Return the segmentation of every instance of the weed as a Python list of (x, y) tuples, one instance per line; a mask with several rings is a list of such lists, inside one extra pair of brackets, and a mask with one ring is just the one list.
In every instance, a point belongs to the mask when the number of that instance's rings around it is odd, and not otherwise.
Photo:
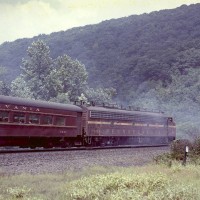
[(18, 198), (16, 199), (23, 198), (26, 196), (27, 196), (31, 189), (29, 189), (25, 186), (21, 187), (19, 187), (9, 188), (7, 189), (7, 193), (11, 195), (13, 198)]

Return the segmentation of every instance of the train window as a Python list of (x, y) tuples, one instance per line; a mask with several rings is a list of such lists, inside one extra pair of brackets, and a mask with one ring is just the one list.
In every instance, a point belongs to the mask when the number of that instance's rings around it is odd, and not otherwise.
[(18, 123), (25, 123), (25, 113), (20, 113), (16, 112), (16, 114), (14, 111), (13, 116), (13, 122)]
[(55, 125), (57, 125), (64, 126), (65, 124), (65, 118), (63, 117), (56, 116), (55, 121)]
[(52, 117), (53, 116), (45, 115), (47, 116), (43, 116), (43, 124), (50, 124), (48, 125), (52, 124), (52, 120), (53, 122)]
[(8, 122), (8, 118), (9, 112), (7, 111), (0, 111), (0, 122)]
[(39, 124), (39, 115), (37, 114), (30, 114), (29, 117), (29, 124)]

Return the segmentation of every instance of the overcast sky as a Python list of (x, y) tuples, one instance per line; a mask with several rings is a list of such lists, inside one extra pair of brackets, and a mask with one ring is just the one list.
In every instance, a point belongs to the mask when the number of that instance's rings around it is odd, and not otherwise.
[(157, 10), (168, 9), (179, 7), (180, 5), (187, 4), (187, 5), (196, 3), (200, 3), (200, 0), (0, 0), (0, 25), (1, 29), (0, 34), (0, 44), (6, 41), (12, 41), (21, 38), (28, 37), (32, 37), (43, 33), (48, 34), (52, 32), (55, 32), (68, 29), (74, 27), (82, 26), (88, 24), (93, 24), (98, 23), (107, 19), (118, 18), (135, 14), (149, 13), (149, 12)]

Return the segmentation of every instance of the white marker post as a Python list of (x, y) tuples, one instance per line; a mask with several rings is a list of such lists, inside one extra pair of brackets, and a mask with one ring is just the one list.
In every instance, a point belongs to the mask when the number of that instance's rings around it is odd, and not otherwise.
[(186, 145), (185, 150), (183, 162), (184, 167), (186, 165), (187, 155), (189, 151), (189, 147), (187, 146)]

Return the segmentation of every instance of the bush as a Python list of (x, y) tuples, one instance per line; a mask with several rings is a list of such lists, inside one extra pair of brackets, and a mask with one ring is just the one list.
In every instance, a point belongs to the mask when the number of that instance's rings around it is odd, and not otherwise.
[(190, 141), (188, 140), (177, 140), (173, 141), (170, 147), (171, 149), (171, 157), (176, 160), (182, 160), (184, 159), (185, 151), (186, 146), (188, 146), (191, 151), (192, 149), (192, 145)]
[(189, 148), (189, 152), (187, 156), (188, 157), (187, 162), (189, 162), (191, 164), (200, 165), (200, 137), (193, 142), (193, 143), (188, 140), (177, 140), (172, 142), (171, 147), (171, 152), (162, 154), (155, 157), (154, 158), (155, 163), (158, 164), (162, 164), (166, 165), (170, 167), (176, 162), (173, 161), (181, 161), (184, 159), (185, 155), (185, 149), (187, 145)]
[(200, 156), (200, 137), (196, 139), (193, 144), (193, 148), (192, 153), (197, 156)]
[(163, 164), (168, 166), (171, 167), (172, 163), (172, 158), (171, 153), (166, 153), (159, 155), (153, 158), (154, 162), (156, 162), (156, 164)]

